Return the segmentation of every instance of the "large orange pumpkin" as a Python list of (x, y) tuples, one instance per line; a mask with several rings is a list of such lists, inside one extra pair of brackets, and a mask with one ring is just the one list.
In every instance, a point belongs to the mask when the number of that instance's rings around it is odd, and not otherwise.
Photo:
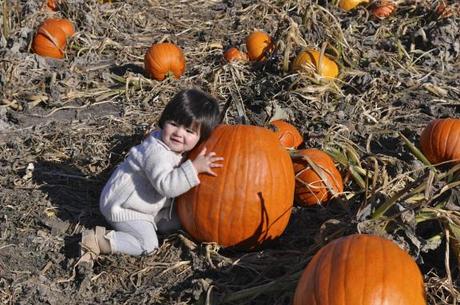
[(176, 79), (180, 78), (183, 74), (185, 70), (185, 59), (184, 55), (182, 51), (179, 47), (172, 43), (158, 43), (152, 45), (148, 50), (145, 55), (144, 60), (145, 69), (148, 74), (155, 79), (160, 81), (165, 79), (169, 74), (173, 74)]
[(289, 220), (293, 203), (294, 180), (292, 163), (288, 153), (280, 144), (275, 134), (266, 128), (246, 125), (219, 125), (213, 132), (209, 139), (191, 152), (190, 156), (192, 160), (202, 148), (206, 147), (208, 151), (214, 151), (219, 156), (224, 157), (223, 168), (216, 168), (217, 177), (204, 174), (199, 174), (201, 184), (177, 198), (177, 209), (180, 220), (186, 231), (196, 240), (206, 242), (214, 242), (227, 247), (236, 247), (246, 249), (255, 248), (267, 241), (275, 239), (282, 234)]
[(339, 69), (337, 64), (332, 60), (325, 55), (321, 59), (320, 63), (320, 52), (316, 50), (310, 49), (309, 50), (301, 51), (295, 58), (292, 63), (291, 69), (293, 72), (301, 70), (305, 70), (305, 66), (310, 66), (316, 73), (323, 77), (327, 79), (333, 79), (337, 77), (339, 73)]
[(270, 121), (270, 125), (274, 127), (275, 134), (277, 135), (282, 146), (286, 148), (296, 148), (303, 143), (303, 138), (302, 136), (295, 126), (283, 120), (275, 120), (271, 122)]
[(460, 163), (460, 119), (447, 118), (445, 119), (439, 119), (431, 121), (428, 125), (422, 132), (420, 138), (420, 142), (421, 150), (429, 161), (434, 164), (447, 161), (453, 161), (456, 163)]
[(266, 56), (270, 54), (274, 49), (274, 45), (271, 38), (267, 33), (259, 31), (255, 31), (250, 34), (246, 39), (246, 45), (249, 59), (253, 61), (262, 61), (266, 59)]
[[(299, 204), (307, 206), (319, 204), (327, 202), (332, 197), (327, 184), (337, 193), (343, 192), (343, 181), (340, 173), (335, 166), (333, 159), (326, 153), (317, 149), (305, 149), (297, 151), (300, 156), (308, 158), (315, 165), (316, 169), (311, 167), (310, 163), (306, 160), (301, 158), (294, 158), (293, 160), (296, 179), (295, 196), (296, 200)], [(317, 172), (317, 169), (327, 181), (325, 182)]]
[(419, 268), (410, 255), (393, 242), (376, 236), (355, 234), (332, 241), (315, 254), (302, 275), (296, 287), (293, 305), (385, 305), (389, 304), (408, 305), (426, 305), (423, 278)]

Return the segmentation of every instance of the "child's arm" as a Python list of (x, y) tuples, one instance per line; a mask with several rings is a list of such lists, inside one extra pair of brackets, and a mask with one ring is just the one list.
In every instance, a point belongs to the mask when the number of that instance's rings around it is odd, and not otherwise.
[(190, 160), (187, 160), (178, 167), (174, 167), (169, 159), (157, 154), (157, 155), (147, 159), (144, 169), (146, 175), (157, 192), (166, 197), (173, 198), (178, 196), (186, 192), (193, 187), (199, 184), (198, 174)]

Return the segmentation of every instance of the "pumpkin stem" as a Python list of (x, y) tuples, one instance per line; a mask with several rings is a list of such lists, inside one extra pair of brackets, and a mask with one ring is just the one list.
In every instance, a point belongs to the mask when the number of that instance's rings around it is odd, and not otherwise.
[(412, 154), (424, 164), (429, 167), (429, 168), (435, 172), (436, 172), (436, 170), (430, 162), (418, 148), (406, 137), (400, 132), (399, 131), (399, 136), (401, 137), (404, 142), (404, 144), (408, 147)]

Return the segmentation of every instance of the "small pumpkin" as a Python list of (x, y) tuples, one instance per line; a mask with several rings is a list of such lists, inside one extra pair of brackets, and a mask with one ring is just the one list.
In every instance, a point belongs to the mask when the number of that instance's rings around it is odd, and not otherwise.
[[(333, 159), (326, 153), (318, 149), (311, 148), (297, 151), (296, 153), (299, 157), (293, 157), (294, 171), (296, 179), (295, 194), (296, 201), (301, 205), (308, 206), (325, 203), (332, 197), (332, 195), (329, 189), (330, 187), (335, 193), (339, 193), (343, 192), (343, 181), (340, 173), (335, 166)], [(308, 158), (314, 165), (314, 169), (312, 166), (305, 158)]]
[(377, 18), (382, 19), (386, 18), (392, 14), (396, 9), (396, 5), (393, 1), (385, 0), (382, 0), (374, 2), (370, 10), (371, 15), (372, 15)]
[(234, 47), (232, 47), (230, 48), (224, 52), (224, 57), (228, 62), (237, 61), (247, 61), (248, 59), (248, 55), (244, 52), (243, 52), (238, 49)]
[(183, 53), (181, 49), (176, 45), (172, 43), (156, 43), (151, 46), (146, 53), (144, 59), (144, 63), (146, 72), (153, 78), (160, 81), (163, 80), (170, 74), (174, 75), (176, 79), (179, 79), (183, 74), (185, 70), (185, 58)]
[(47, 0), (47, 6), (50, 10), (55, 11), (57, 10), (60, 3), (59, 4), (59, 0)]
[(307, 49), (309, 50), (302, 51), (298, 54), (292, 63), (291, 68), (293, 72), (310, 68), (315, 70), (317, 74), (326, 79), (333, 79), (337, 77), (339, 73), (339, 69), (337, 64), (327, 56), (325, 54), (321, 59), (320, 57), (321, 53), (319, 51), (311, 49)]
[(293, 167), (289, 154), (280, 144), (275, 134), (266, 128), (248, 125), (219, 125), (212, 133), (210, 138), (190, 152), (190, 159), (194, 158), (204, 147), (224, 158), (223, 167), (214, 169), (217, 175), (216, 177), (204, 174), (199, 174), (200, 184), (176, 199), (177, 212), (182, 225), (189, 234), (198, 241), (207, 242), (215, 242), (226, 247), (235, 247), (243, 249), (251, 249), (256, 248), (264, 243), (277, 238), (284, 232), (289, 220), (293, 203), (294, 183)]
[(59, 28), (66, 34), (66, 38), (70, 38), (71, 37), (75, 34), (75, 30), (74, 26), (72, 22), (66, 19), (55, 18), (51, 18), (46, 20), (42, 23), (41, 27), (45, 27), (48, 31), (53, 30), (53, 28)]
[(298, 282), (294, 296), (293, 305), (313, 304), (318, 305), (369, 305), (373, 304), (426, 305), (423, 277), (413, 258), (392, 241), (377, 236), (361, 234), (356, 234), (336, 239), (320, 249), (313, 257), (307, 266)]
[(274, 50), (274, 45), (271, 38), (267, 33), (259, 31), (255, 31), (246, 37), (246, 45), (249, 59), (253, 61), (261, 61), (265, 60), (267, 55), (271, 54)]
[(282, 146), (286, 148), (296, 148), (303, 143), (303, 138), (302, 136), (295, 126), (283, 120), (275, 120), (270, 123), (270, 127), (273, 127), (274, 131), (278, 138)]
[(64, 51), (66, 44), (66, 34), (59, 28), (46, 28), (39, 27), (38, 31), (34, 37), (31, 48), (33, 52), (37, 54), (42, 56), (60, 59), (64, 57), (65, 51)]
[(347, 11), (354, 9), (356, 7), (361, 4), (365, 3), (369, 3), (369, 0), (340, 0), (338, 4), (339, 7)]
[(448, 161), (452, 161), (455, 163), (460, 163), (460, 119), (452, 118), (447, 118), (445, 119), (437, 119), (430, 122), (423, 130), (420, 137), (420, 146), (423, 153), (431, 163), (435, 164)]

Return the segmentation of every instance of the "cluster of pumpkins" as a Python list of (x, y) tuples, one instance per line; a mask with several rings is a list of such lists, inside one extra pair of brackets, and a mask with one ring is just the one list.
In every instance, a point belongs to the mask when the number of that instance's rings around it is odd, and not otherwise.
[[(151, 46), (146, 53), (144, 59), (145, 71), (153, 78), (160, 81), (164, 79), (169, 75), (179, 78), (185, 72), (185, 58), (182, 50), (175, 44), (168, 42), (163, 43), (156, 43)], [(224, 58), (229, 62), (238, 61), (244, 62), (251, 61), (264, 61), (275, 51), (275, 45), (271, 37), (266, 33), (262, 31), (255, 31), (246, 36), (246, 45), (247, 53), (242, 51), (235, 47), (228, 48), (223, 54)], [(309, 49), (301, 51), (293, 61), (291, 67), (292, 72), (303, 70), (309, 70), (316, 73), (326, 80), (330, 80), (336, 78), (339, 73), (338, 65), (326, 55), (321, 52), (314, 49)]]
[[(224, 157), (223, 167), (216, 169), (217, 176), (200, 175), (201, 184), (177, 198), (177, 211), (183, 227), (194, 239), (204, 242), (216, 242), (222, 246), (253, 249), (282, 235), (288, 223), (294, 202), (304, 205), (326, 204), (334, 194), (339, 195), (343, 190), (342, 178), (333, 161), (326, 153), (316, 149), (294, 150), (304, 141), (295, 126), (283, 121), (273, 121), (274, 129), (247, 125), (219, 125), (209, 139), (191, 152), (190, 159), (194, 157), (204, 146)], [(360, 305), (381, 304), (426, 305), (423, 277), (417, 265), (410, 255), (391, 241), (374, 235), (356, 234), (334, 240), (319, 250), (310, 261), (298, 282), (294, 297), (294, 305), (316, 304), (321, 305), (338, 305), (355, 304)], [(422, 131), (419, 144), (431, 163), (445, 162), (460, 163), (460, 119), (440, 119), (432, 122)]]

